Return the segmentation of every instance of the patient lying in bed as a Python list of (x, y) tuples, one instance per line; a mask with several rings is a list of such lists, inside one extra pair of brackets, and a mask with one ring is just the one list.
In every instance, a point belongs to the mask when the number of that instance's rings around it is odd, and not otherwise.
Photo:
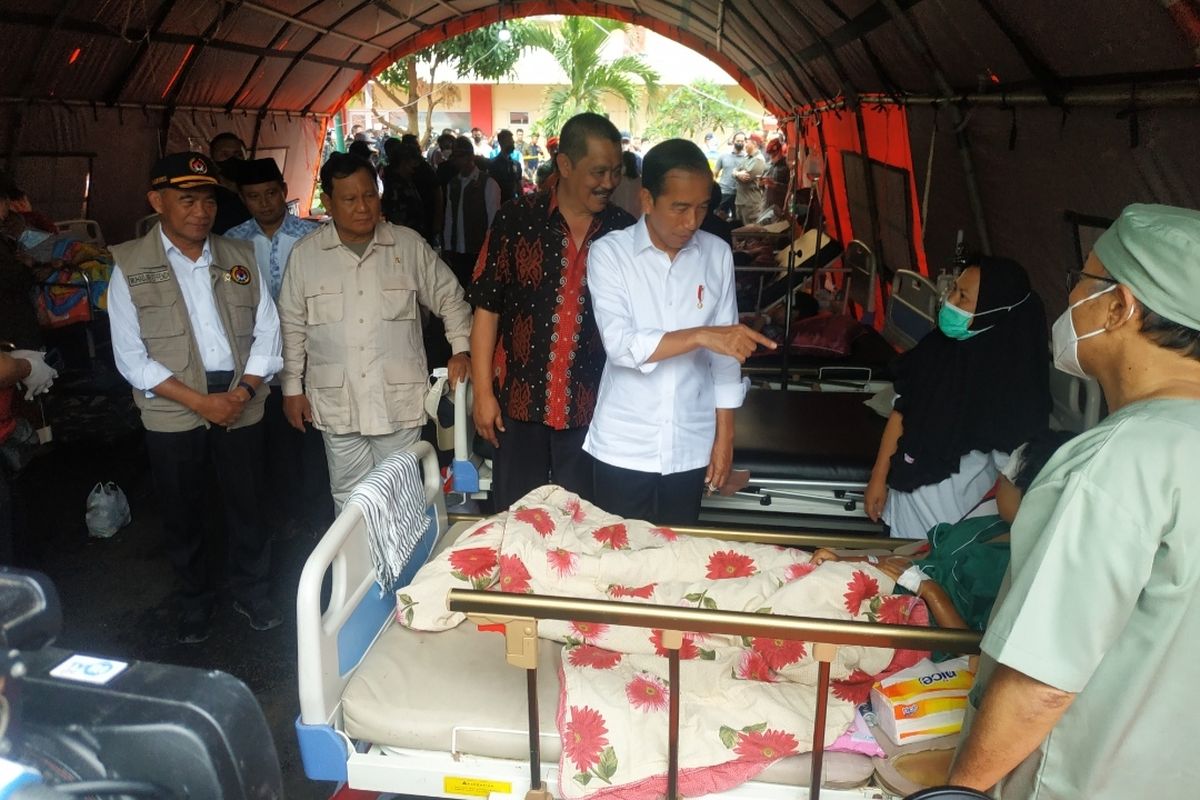
[(836, 561), (859, 563), (874, 560), (880, 570), (897, 583), (900, 591), (912, 593), (926, 602), (937, 626), (948, 628), (967, 628), (984, 631), (1009, 562), (1009, 529), (1018, 511), (1022, 497), (1054, 452), (1074, 434), (1068, 432), (1045, 430), (1014, 451), (996, 486), (995, 501), (997, 513), (970, 517), (954, 523), (939, 524), (927, 532), (927, 545), (916, 556), (855, 556), (843, 557), (828, 549), (821, 549), (814, 553), (811, 564), (820, 564)]
[[(680, 535), (641, 521), (617, 519), (557, 487), (544, 487), (527, 495), (509, 512), (473, 526), (397, 593), (399, 622), (417, 630), (447, 630), (463, 622), (463, 615), (446, 611), (445, 598), (449, 588), (474, 588), (728, 610), (926, 625), (929, 616), (919, 598), (893, 594), (894, 581), (873, 565), (830, 562), (817, 566), (804, 551)], [(654, 797), (665, 789), (668, 690), (662, 632), (592, 623), (543, 621), (538, 635), (563, 642), (558, 722), (562, 745), (560, 797)], [(686, 795), (724, 790), (752, 778), (776, 759), (810, 749), (816, 693), (798, 688), (815, 685), (817, 666), (807, 642), (686, 634), (681, 652), (680, 793)], [(923, 653), (847, 646), (840, 648), (832, 665), (833, 691), (827, 716), (826, 741), (832, 741), (851, 724), (854, 712), (876, 678), (917, 662)]]

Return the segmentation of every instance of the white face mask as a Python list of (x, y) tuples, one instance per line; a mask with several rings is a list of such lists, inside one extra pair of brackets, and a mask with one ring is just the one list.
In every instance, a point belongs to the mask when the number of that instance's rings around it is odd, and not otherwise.
[[(1117, 289), (1117, 284), (1112, 284), (1103, 290), (1096, 292), (1069, 306), (1053, 324), (1051, 340), (1055, 367), (1061, 371), (1081, 379), (1086, 379), (1090, 377), (1081, 366), (1078, 356), (1078, 342), (1105, 333), (1107, 329), (1103, 327), (1079, 336), (1074, 327), (1072, 309)], [(1130, 316), (1133, 310), (1131, 306)]]

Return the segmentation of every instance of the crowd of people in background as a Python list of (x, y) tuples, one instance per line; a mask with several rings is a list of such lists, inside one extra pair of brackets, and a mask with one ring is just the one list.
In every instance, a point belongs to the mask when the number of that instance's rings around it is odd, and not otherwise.
[[(368, 129), (356, 124), (351, 127), (346, 151), (369, 161), (379, 172), (386, 220), (418, 229), (434, 246), (440, 246), (445, 232), (441, 222), (453, 177), (475, 175), (474, 170), (495, 182), (500, 191), (500, 203), (543, 189), (554, 170), (554, 157), (558, 148), (558, 136), (526, 132), (525, 128), (501, 129), (491, 135), (477, 126), (465, 131), (446, 127), (423, 148), (416, 134), (389, 135), (381, 128)], [(702, 150), (720, 186), (720, 201), (713, 210), (717, 217), (736, 226), (781, 218), (788, 212), (789, 175), (786, 143), (778, 132), (738, 131), (730, 133), (705, 133)], [(641, 214), (639, 195), (642, 160), (654, 143), (647, 137), (620, 131), (624, 178), (614, 193), (613, 202), (635, 216)], [(326, 136), (322, 164), (336, 149), (332, 129)], [(454, 159), (469, 157), (474, 167), (463, 173), (463, 163)], [(455, 142), (463, 139), (456, 156)]]

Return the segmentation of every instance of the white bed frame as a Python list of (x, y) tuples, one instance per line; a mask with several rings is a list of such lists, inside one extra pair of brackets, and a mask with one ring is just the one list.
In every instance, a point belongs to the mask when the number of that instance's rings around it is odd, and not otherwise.
[[(305, 772), (313, 780), (332, 781), (357, 790), (450, 798), (468, 796), (447, 786), (447, 779), (474, 782), (482, 788), (476, 796), (545, 798), (544, 793), (531, 789), (529, 762), (476, 756), (454, 752), (401, 749), (354, 741), (345, 733), (341, 696), (359, 664), (383, 631), (395, 621), (395, 600), (391, 591), (381, 595), (370, 560), (363, 516), (354, 506), (347, 506), (312, 552), (301, 574), (297, 602), (300, 715), (295, 723)], [(406, 584), (449, 529), (435, 451), (422, 441), (411, 448), (421, 459), (429, 525), (397, 584)], [(807, 788), (753, 781), (716, 796), (733, 800), (801, 800), (812, 796)], [(878, 800), (895, 797), (878, 788), (866, 787), (852, 790), (821, 789), (820, 795), (833, 800)], [(540, 779), (542, 787), (557, 787), (557, 765), (542, 763)], [(321, 610), (322, 581), (331, 572), (332, 591), (327, 609)]]

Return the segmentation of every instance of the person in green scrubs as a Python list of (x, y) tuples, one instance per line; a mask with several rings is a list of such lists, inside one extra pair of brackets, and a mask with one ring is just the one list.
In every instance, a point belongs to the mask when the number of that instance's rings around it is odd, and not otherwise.
[(1026, 494), (1012, 528), (1010, 570), (982, 642), (983, 655), (966, 728), (949, 782), (1005, 798), (1167, 799), (1196, 797), (1200, 774), (1189, 709), (1200, 673), (1200, 341), (1200, 212), (1163, 206), (1131, 205), (1097, 242), (1082, 271), (1072, 273), (1070, 304), (1053, 329), (1054, 365), (1071, 374), (1095, 376), (1102, 388), (1111, 416), (1058, 450)]

